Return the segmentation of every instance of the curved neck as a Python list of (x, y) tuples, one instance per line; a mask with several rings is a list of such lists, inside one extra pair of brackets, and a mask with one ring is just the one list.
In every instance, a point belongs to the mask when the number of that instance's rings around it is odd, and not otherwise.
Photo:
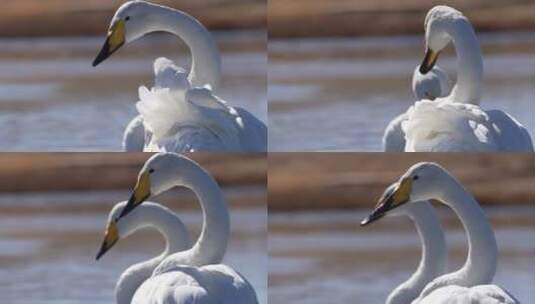
[(465, 263), (462, 268), (453, 273), (446, 275), (458, 285), (463, 286), (472, 286), (491, 283), (496, 271), (497, 263), (497, 246), (495, 237), (492, 228), (483, 211), (475, 199), (452, 177), (448, 176), (446, 179), (446, 184), (441, 188), (443, 192), (438, 198), (444, 203), (452, 208), (460, 219), (467, 235), (468, 243), (468, 256)]
[(440, 221), (432, 205), (426, 201), (419, 201), (410, 204), (407, 209), (406, 213), (414, 223), (420, 238), (422, 245), (422, 256), (418, 268), (409, 279), (398, 286), (395, 290), (391, 292), (386, 302), (387, 304), (410, 303), (417, 297), (426, 285), (428, 283), (435, 278), (444, 273), (446, 267), (447, 257), (447, 252), (446, 243), (443, 231), (440, 225)]
[(448, 33), (452, 38), (455, 48), (457, 56), (457, 81), (450, 95), (455, 102), (464, 103), (469, 103), (478, 105), (480, 102), (482, 90), (483, 65), (480, 47), (476, 35), (472, 26), (467, 19), (462, 18), (455, 21), (448, 29)]
[(195, 193), (199, 200), (202, 209), (203, 217), (203, 224), (200, 235), (198, 239), (191, 249), (171, 255), (161, 264), (182, 264), (199, 267), (204, 265), (213, 264), (217, 264), (221, 262), (227, 249), (228, 240), (230, 233), (230, 222), (228, 210), (222, 193), (216, 181), (202, 168), (194, 162), (188, 161), (186, 164), (182, 163), (179, 169), (173, 171), (179, 173), (180, 177), (177, 176), (174, 180), (179, 181), (174, 185), (187, 187)]
[(117, 303), (120, 304), (126, 303), (130, 304), (133, 296), (140, 285), (151, 276), (153, 271), (160, 263), (164, 259), (171, 253), (186, 250), (190, 247), (191, 242), (186, 228), (177, 216), (168, 209), (160, 205), (149, 202), (145, 202), (121, 221), (118, 224), (120, 230), (125, 232), (126, 236), (142, 229), (149, 228), (154, 228), (164, 236), (165, 242), (165, 249), (160, 255), (146, 261), (132, 265), (123, 272), (116, 285), (115, 291)]
[(171, 33), (182, 39), (189, 48), (191, 53), (191, 68), (188, 78), (193, 87), (201, 87), (208, 85), (213, 89), (217, 88), (219, 83), (221, 71), (221, 60), (219, 51), (216, 43), (209, 31), (197, 20), (191, 16), (181, 11), (155, 5), (157, 18), (150, 19), (154, 23), (147, 28), (147, 32), (159, 31), (163, 31)]

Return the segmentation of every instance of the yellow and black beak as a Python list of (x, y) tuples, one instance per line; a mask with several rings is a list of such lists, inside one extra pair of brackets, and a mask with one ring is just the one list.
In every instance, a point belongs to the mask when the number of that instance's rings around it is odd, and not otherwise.
[(410, 194), (412, 189), (412, 178), (407, 177), (398, 182), (393, 184), (387, 188), (375, 208), (373, 212), (360, 223), (361, 226), (365, 226), (385, 216), (387, 212), (400, 206), (408, 202), (410, 198)]
[(108, 225), (105, 232), (105, 236), (100, 249), (98, 253), (97, 252), (96, 260), (98, 260), (111, 248), (116, 244), (119, 239), (118, 228), (117, 230), (116, 221), (112, 220)]
[(138, 206), (146, 200), (150, 195), (150, 174), (148, 171), (142, 173), (139, 177), (136, 185), (126, 205), (123, 209), (117, 220), (118, 220), (129, 213)]
[(119, 49), (125, 42), (125, 20), (119, 20), (113, 24), (109, 31), (105, 42), (101, 50), (93, 62), (93, 68), (99, 64), (105, 60)]
[(429, 48), (428, 47), (424, 58), (420, 66), (419, 72), (422, 74), (425, 74), (432, 70), (437, 60), (440, 53), (441, 52), (436, 52)]

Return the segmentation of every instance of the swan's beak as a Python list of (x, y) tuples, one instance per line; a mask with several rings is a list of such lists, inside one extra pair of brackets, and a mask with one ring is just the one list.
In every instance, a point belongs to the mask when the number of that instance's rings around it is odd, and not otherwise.
[(108, 225), (105, 232), (105, 236), (100, 249), (98, 253), (97, 252), (96, 260), (98, 260), (111, 248), (116, 244), (119, 239), (118, 228), (117, 230), (116, 221), (112, 220)]
[(365, 226), (373, 222), (378, 220), (387, 214), (387, 212), (400, 206), (408, 202), (410, 198), (410, 195), (412, 187), (412, 178), (406, 178), (401, 179), (401, 181), (393, 184), (386, 189), (373, 212), (360, 223), (361, 226)]
[(96, 66), (105, 60), (120, 48), (124, 44), (125, 40), (125, 20), (119, 20), (111, 27), (109, 31), (104, 45), (99, 53), (93, 62), (93, 66)]
[(428, 47), (424, 58), (420, 66), (419, 70), (421, 74), (425, 74), (432, 70), (437, 60), (440, 53), (441, 52), (436, 52), (429, 48)]
[(129, 213), (139, 205), (145, 201), (150, 195), (150, 188), (151, 188), (149, 172), (143, 172), (139, 177), (135, 187), (132, 193), (130, 198), (118, 218), (118, 220)]

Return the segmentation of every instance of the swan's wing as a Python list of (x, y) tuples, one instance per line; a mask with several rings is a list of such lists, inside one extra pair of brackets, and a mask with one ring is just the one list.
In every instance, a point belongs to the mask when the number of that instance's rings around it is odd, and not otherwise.
[(412, 304), (453, 304), (460, 303), (483, 304), (519, 304), (519, 301), (517, 300), (501, 288), (495, 285), (481, 285), (470, 288), (450, 285), (435, 290), (425, 297), (416, 299)]
[(240, 139), (243, 151), (248, 152), (266, 152), (268, 139), (267, 138), (268, 134), (266, 125), (252, 114), (246, 110), (239, 107), (235, 107), (236, 111), (241, 119), (242, 123), (239, 129), (240, 135)]
[(496, 285), (481, 285), (470, 288), (469, 292), (472, 303), (479, 303), (484, 304), (488, 303), (505, 304), (519, 304), (520, 302), (505, 290), (500, 287)]
[[(213, 94), (212, 90), (205, 88), (193, 88), (187, 91), (186, 98), (191, 102), (199, 107), (215, 110), (222, 114), (226, 115), (227, 119), (233, 124), (232, 128), (240, 144), (240, 151), (247, 152), (265, 152), (267, 149), (267, 128), (265, 124), (245, 109), (237, 107), (235, 108), (228, 105), (226, 101)], [(217, 133), (217, 127), (212, 129)]]
[(531, 137), (525, 127), (504, 111), (498, 110), (490, 110), (486, 112), (489, 117), (490, 121), (495, 127), (497, 133), (496, 140), (502, 151), (513, 152), (533, 152), (533, 145)]
[(405, 148), (405, 136), (404, 132), (402, 128), (402, 122), (407, 120), (407, 112), (399, 115), (390, 122), (385, 130), (382, 141), (383, 143), (383, 148), (384, 152), (404, 152)]
[(412, 152), (472, 152), (496, 151), (500, 148), (495, 141), (496, 134), (487, 114), (476, 105), (456, 103), (444, 99), (436, 101), (423, 100), (415, 103), (408, 111), (408, 119), (402, 122), (402, 127), (406, 138), (406, 147), (405, 151)]
[(197, 271), (190, 267), (181, 267), (172, 272), (164, 273), (147, 279), (137, 290), (132, 299), (132, 304), (218, 304), (222, 303), (217, 299), (217, 296), (210, 293), (205, 288), (198, 280), (199, 275)]
[(141, 115), (139, 115), (132, 119), (126, 128), (123, 135), (123, 141), (122, 143), (123, 151), (128, 152), (142, 152), (144, 148), (145, 144), (145, 129), (143, 123), (143, 119)]
[(245, 304), (254, 304), (258, 302), (255, 290), (249, 282), (240, 274), (230, 267), (223, 264), (217, 264), (215, 265), (209, 265), (201, 267), (200, 269), (204, 282), (205, 286), (212, 294), (216, 294), (224, 299), (228, 299), (229, 300), (222, 303)]

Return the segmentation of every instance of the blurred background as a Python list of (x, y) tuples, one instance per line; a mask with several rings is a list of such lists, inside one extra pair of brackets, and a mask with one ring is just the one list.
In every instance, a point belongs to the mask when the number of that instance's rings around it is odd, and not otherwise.
[[(124, 1), (94, 0), (22, 0), (18, 1), (3, 1), (0, 17), (0, 136), (3, 140), (0, 144), (0, 151), (120, 151), (123, 129), (136, 114), (135, 103), (138, 99), (138, 86), (143, 85), (152, 86), (154, 59), (164, 56), (185, 67), (189, 67), (189, 52), (179, 39), (169, 34), (154, 34), (123, 48), (102, 64), (95, 68), (90, 65), (103, 44), (109, 23), (115, 11)], [(221, 88), (217, 93), (234, 106), (244, 107), (267, 123), (266, 70), (266, 0), (152, 0), (184, 11), (199, 19), (214, 34), (223, 57), (223, 74)]]
[[(412, 72), (424, 56), (424, 19), (427, 11), (435, 5), (446, 4), (462, 11), (474, 25), (482, 48), (485, 69), (482, 105), (484, 109), (500, 109), (509, 113), (535, 134), (535, 117), (533, 113), (533, 82), (535, 78), (535, 34), (535, 2), (528, 0), (511, 1), (505, 0), (454, 0), (434, 1), (412, 0), (405, 1), (385, 0), (271, 0), (269, 4), (269, 114), (270, 125), (269, 142), (271, 151), (349, 150), (354, 151), (382, 151), (381, 139), (387, 123), (414, 103), (411, 85)], [(437, 62), (455, 82), (456, 60), (453, 49), (450, 45)]]
[[(95, 262), (95, 256), (101, 244), (109, 212), (115, 204), (128, 199), (130, 190), (135, 184), (139, 170), (150, 154), (83, 153), (69, 154), (58, 153), (48, 154), (2, 154), (0, 158), (0, 223), (0, 286), (3, 302), (16, 304), (79, 303), (111, 303), (115, 301), (114, 294), (115, 285), (121, 273), (129, 266), (157, 255), (163, 250), (164, 238), (154, 231), (140, 231), (121, 241), (100, 260)], [(190, 156), (213, 175), (221, 186), (230, 209), (231, 219), (231, 239), (224, 262), (241, 272), (254, 285), (261, 304), (267, 304), (267, 213), (266, 190), (266, 154), (209, 154), (195, 153)], [(150, 199), (174, 210), (191, 232), (193, 241), (197, 238), (202, 222), (200, 207), (192, 191), (184, 189), (177, 189)]]
[[(319, 304), (324, 303), (347, 303), (357, 299), (363, 303), (383, 303), (389, 293), (415, 271), (421, 256), (421, 245), (413, 223), (407, 218), (385, 218), (367, 227), (360, 227), (359, 223), (371, 212), (384, 190), (414, 164), (421, 161), (436, 161), (458, 179), (482, 206), (494, 229), (499, 249), (498, 269), (494, 282), (505, 288), (522, 302), (534, 302), (535, 298), (532, 287), (535, 282), (535, 176), (535, 156), (528, 154), (502, 155), (469, 154), (457, 155), (453, 154), (323, 153), (271, 153), (268, 160), (269, 200), (269, 297), (273, 303)], [(445, 231), (450, 255), (449, 269), (454, 270), (462, 266), (467, 254), (466, 236), (460, 222), (451, 209), (435, 202)]]

